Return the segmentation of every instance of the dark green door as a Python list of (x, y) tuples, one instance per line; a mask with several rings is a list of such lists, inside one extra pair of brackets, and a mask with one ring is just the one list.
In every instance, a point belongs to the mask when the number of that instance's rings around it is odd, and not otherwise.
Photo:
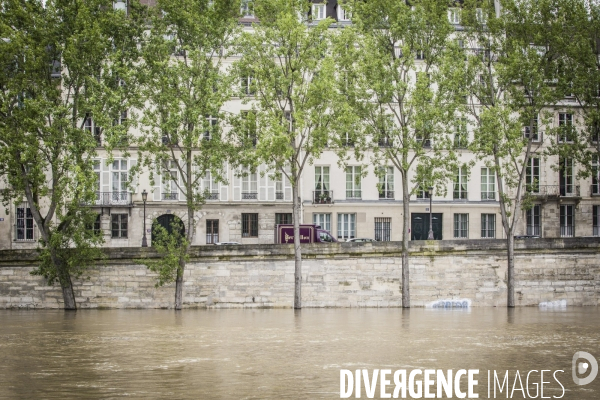
[[(411, 240), (427, 240), (429, 231), (429, 223), (430, 213), (411, 213)], [(432, 213), (432, 228), (434, 235), (434, 240), (442, 240), (442, 227), (443, 213)]]

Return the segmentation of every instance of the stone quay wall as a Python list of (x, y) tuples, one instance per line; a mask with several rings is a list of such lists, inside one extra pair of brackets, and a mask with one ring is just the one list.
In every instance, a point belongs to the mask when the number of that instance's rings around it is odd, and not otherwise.
[[(186, 268), (184, 282), (184, 308), (264, 308), (293, 306), (294, 273), (293, 249), (291, 245), (249, 245), (245, 246), (200, 246), (192, 248), (191, 259)], [(376, 243), (340, 243), (303, 245), (302, 297), (304, 307), (401, 307), (401, 242), (380, 242)], [(439, 300), (454, 299), (471, 299), (471, 306), (505, 306), (507, 273), (506, 244), (504, 240), (454, 240), (450, 241), (410, 241), (410, 263), (411, 301), (413, 307), (426, 307)], [(569, 306), (600, 306), (600, 238), (577, 238), (573, 239), (536, 239), (516, 240), (516, 281), (515, 298), (518, 306), (536, 306), (542, 302), (565, 300)], [(136, 260), (158, 257), (152, 248), (110, 248), (106, 250), (106, 259), (89, 269), (81, 279), (73, 280), (79, 308), (171, 308), (174, 301), (174, 284), (156, 288), (156, 276)], [(62, 308), (62, 295), (59, 286), (48, 286), (42, 277), (30, 275), (36, 264), (37, 252), (29, 250), (0, 251), (0, 308)]]

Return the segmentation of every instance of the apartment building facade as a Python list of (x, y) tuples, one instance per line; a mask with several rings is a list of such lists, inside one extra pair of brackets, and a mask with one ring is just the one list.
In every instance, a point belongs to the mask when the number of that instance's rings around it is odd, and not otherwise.
[[(90, 117), (85, 123), (85, 128), (98, 139), (98, 156), (95, 165), (98, 181), (96, 201), (88, 205), (99, 213), (93, 228), (103, 232), (106, 247), (140, 247), (144, 234), (151, 245), (153, 224), (167, 225), (174, 219), (181, 219), (187, 229), (195, 229), (194, 246), (231, 241), (246, 244), (273, 243), (276, 224), (292, 222), (292, 192), (290, 182), (284, 177), (277, 179), (263, 166), (256, 171), (245, 171), (225, 165), (223, 182), (207, 174), (198, 189), (209, 193), (206, 203), (196, 214), (195, 227), (187, 227), (187, 210), (184, 196), (171, 179), (160, 179), (152, 185), (148, 170), (133, 178), (130, 171), (137, 165), (137, 149), (131, 147), (128, 158), (118, 151), (109, 156), (103, 148), (101, 131)], [(344, 167), (339, 166), (336, 152), (329, 148), (306, 169), (300, 182), (301, 222), (318, 224), (339, 240), (364, 237), (382, 241), (401, 241), (403, 212), (400, 175), (391, 163), (382, 167), (373, 167), (368, 153), (362, 162), (350, 162)], [(527, 190), (533, 200), (533, 208), (522, 212), (516, 235), (550, 237), (600, 236), (600, 177), (597, 159), (591, 178), (577, 179), (578, 166), (573, 160), (543, 155), (551, 140), (546, 133), (552, 128), (566, 124), (581, 124), (578, 104), (568, 95), (564, 100), (549, 110), (553, 116), (550, 124), (523, 128), (523, 135), (534, 135), (534, 152), (527, 169)], [(468, 121), (456, 128), (455, 149), (461, 161), (474, 166), (459, 169), (443, 188), (431, 192), (424, 186), (412, 194), (410, 201), (410, 240), (427, 240), (430, 218), (435, 240), (460, 238), (471, 239), (505, 238), (501, 222), (497, 182), (494, 172), (466, 148), (464, 139), (472, 140), (472, 128)], [(0, 210), (0, 249), (36, 248), (39, 234), (25, 202)], [(349, 23), (350, 16), (336, 0), (325, 2), (314, 1), (311, 11), (313, 21), (328, 17), (338, 21), (331, 29), (337, 29)], [(250, 30), (254, 19), (251, 1), (243, 1), (240, 23)], [(236, 114), (248, 110), (250, 106), (240, 98), (232, 98), (224, 106), (227, 112)], [(175, 166), (170, 175), (175, 180), (181, 179)], [(457, 16), (449, 11), (451, 22), (458, 24)], [(123, 111), (119, 123), (128, 118), (128, 111)], [(133, 136), (142, 134), (138, 129), (131, 132)], [(225, 64), (236, 62), (232, 56)], [(126, 7), (123, 2), (117, 2), (118, 7)], [(569, 138), (555, 138), (559, 143)], [(389, 143), (377, 143), (381, 146), (393, 145)]]

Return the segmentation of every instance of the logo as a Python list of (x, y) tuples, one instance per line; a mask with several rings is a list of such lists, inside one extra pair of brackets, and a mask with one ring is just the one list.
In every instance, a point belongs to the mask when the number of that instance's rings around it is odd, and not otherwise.
[[(572, 361), (572, 376), (574, 383), (581, 386), (586, 385), (592, 382), (596, 377), (598, 373), (598, 365), (597, 361), (594, 356), (589, 353), (583, 351), (579, 351), (574, 354)], [(584, 378), (579, 378), (578, 375), (584, 375), (589, 369), (590, 371), (588, 376)], [(587, 362), (578, 362), (579, 359), (585, 359)]]

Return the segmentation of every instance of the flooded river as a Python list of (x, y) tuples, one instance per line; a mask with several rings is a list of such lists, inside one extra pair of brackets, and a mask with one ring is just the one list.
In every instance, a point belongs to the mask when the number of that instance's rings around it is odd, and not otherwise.
[[(187, 310), (180, 312), (169, 310), (81, 310), (75, 313), (56, 311), (20, 311), (0, 310), (0, 399), (9, 399), (334, 399), (340, 399), (340, 370), (365, 369), (368, 376), (381, 369), (390, 369), (388, 394), (394, 391), (393, 371), (436, 370), (478, 370), (476, 391), (480, 398), (488, 398), (488, 371), (496, 371), (501, 381), (509, 370), (508, 385), (514, 398), (533, 398), (542, 379), (539, 372), (530, 373), (528, 391), (518, 386), (517, 371), (525, 387), (528, 371), (551, 370), (544, 375), (544, 397), (570, 399), (600, 399), (600, 377), (586, 386), (576, 385), (572, 377), (572, 358), (577, 351), (585, 351), (600, 359), (600, 308), (592, 307), (549, 310), (526, 308), (512, 310), (489, 308), (465, 310), (411, 309), (306, 309), (299, 312), (287, 310)], [(506, 398), (507, 386), (496, 398)], [(466, 374), (460, 384), (466, 392)], [(368, 398), (363, 385), (361, 398)], [(374, 398), (381, 397), (378, 386)]]

